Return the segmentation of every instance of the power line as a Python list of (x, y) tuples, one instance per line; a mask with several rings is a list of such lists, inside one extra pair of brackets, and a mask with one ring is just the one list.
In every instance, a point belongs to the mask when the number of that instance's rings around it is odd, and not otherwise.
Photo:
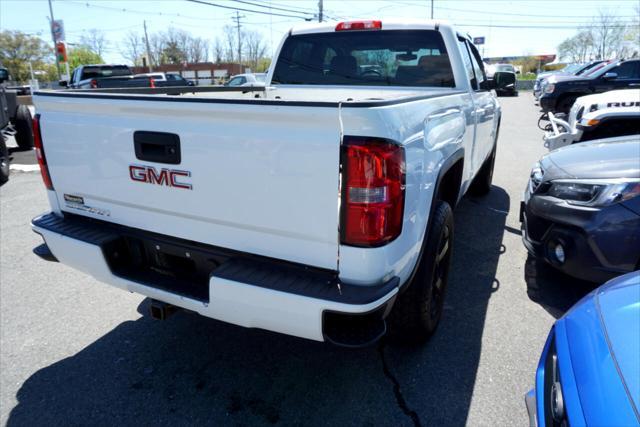
[[(584, 27), (582, 26), (563, 26), (559, 25), (555, 26), (549, 25), (532, 26), (520, 25), (509, 25), (477, 24), (466, 24), (454, 23), (455, 26), (460, 27), (471, 27), (494, 28), (507, 28), (530, 29), (579, 29)], [(612, 26), (604, 25), (590, 25), (589, 28), (626, 28), (628, 25), (610, 25)]]
[(233, 6), (227, 6), (200, 0), (186, 0), (184, 1), (195, 3), (216, 7), (238, 11), (241, 11), (261, 14), (275, 16), (290, 17), (300, 19), (309, 20), (312, 18), (306, 18), (299, 16), (277, 13), (271, 12), (267, 12), (255, 10), (242, 8)]
[[(188, 19), (204, 21), (221, 21), (229, 19), (227, 18), (208, 18), (198, 17), (176, 13), (168, 13), (149, 11), (144, 11), (127, 8), (121, 8), (105, 6), (101, 5), (91, 4), (89, 2), (77, 1), (72, 0), (68, 3), (73, 3), (85, 6), (88, 8), (96, 8), (105, 10), (109, 10), (122, 13), (129, 13), (143, 15), (147, 16), (152, 15), (167, 17), (171, 16)], [(59, 4), (65, 4), (63, 2)]]
[[(574, 18), (578, 19), (591, 18), (597, 18), (597, 15), (573, 15), (565, 17), (563, 16), (555, 16), (532, 14), (510, 13), (501, 11), (498, 15), (526, 17), (529, 18), (533, 17), (537, 17), (549, 19), (569, 19)], [(463, 12), (477, 14), (485, 14), (496, 15), (496, 12), (488, 11), (475, 10), (471, 10), (452, 8), (436, 6), (436, 10), (452, 11), (459, 12)], [(618, 18), (629, 18), (636, 17), (633, 15), (622, 15), (614, 17)]]
[(311, 14), (309, 12), (305, 12), (291, 9), (272, 6), (256, 3), (244, 0), (230, 0), (237, 3), (238, 3), (250, 5), (252, 6), (266, 8), (272, 10), (276, 10), (288, 12), (298, 13), (307, 15)]

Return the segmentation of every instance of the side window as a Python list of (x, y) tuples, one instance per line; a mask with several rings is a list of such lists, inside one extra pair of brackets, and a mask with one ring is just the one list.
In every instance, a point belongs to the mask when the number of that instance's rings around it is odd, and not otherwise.
[(471, 86), (474, 90), (478, 89), (476, 80), (471, 59), (465, 41), (459, 39), (458, 42), (464, 64), (467, 76), (468, 81), (470, 82)]
[(635, 79), (640, 78), (640, 61), (627, 61), (616, 67), (609, 72), (617, 73), (619, 79)]
[(483, 88), (483, 82), (486, 80), (483, 68), (480, 64), (481, 60), (480, 56), (476, 48), (471, 43), (467, 42), (467, 45), (471, 54), (471, 58), (476, 79), (478, 88)]
[(246, 82), (246, 78), (244, 77), (237, 77), (232, 79), (231, 79), (228, 84), (228, 86), (239, 86), (245, 83)]

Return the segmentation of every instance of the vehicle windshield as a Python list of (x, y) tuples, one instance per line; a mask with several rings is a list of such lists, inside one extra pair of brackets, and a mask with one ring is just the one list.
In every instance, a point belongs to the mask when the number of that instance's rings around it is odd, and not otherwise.
[(284, 43), (276, 65), (272, 79), (272, 84), (315, 85), (342, 85), (455, 87), (452, 68), (441, 34), (432, 30), (390, 30), (388, 31), (344, 31), (332, 33), (322, 33), (291, 36)]
[(605, 71), (604, 69), (608, 70), (608, 69), (612, 68), (612, 63), (614, 62), (609, 61), (611, 62), (604, 62), (600, 63), (588, 70), (583, 73), (584, 76), (593, 77), (595, 77)]
[(572, 74), (578, 72), (583, 66), (583, 64), (572, 64), (568, 65), (562, 69), (562, 72), (566, 73), (570, 73)]
[(602, 60), (601, 62), (594, 62), (587, 65), (585, 66), (574, 74), (579, 75), (586, 75), (593, 71), (594, 67), (596, 67), (601, 64), (603, 64)]
[(130, 70), (127, 66), (123, 65), (121, 66), (87, 66), (83, 68), (81, 80), (88, 79), (111, 77), (122, 76), (128, 76), (132, 74)]

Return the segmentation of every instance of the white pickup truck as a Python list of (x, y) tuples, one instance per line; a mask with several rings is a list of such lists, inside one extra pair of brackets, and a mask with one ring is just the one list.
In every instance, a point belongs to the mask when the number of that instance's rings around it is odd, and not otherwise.
[(104, 93), (99, 90), (36, 92), (36, 148), (52, 211), (32, 220), (32, 229), (46, 241), (35, 251), (45, 259), (60, 261), (108, 284), (152, 298), (152, 315), (160, 317), (178, 307), (229, 323), (349, 346), (368, 345), (390, 330), (405, 340), (423, 341), (433, 333), (441, 316), (452, 250), (454, 206), (469, 189), (480, 196), (490, 190), (501, 111), (490, 80), (486, 79), (480, 55), (470, 41), (448, 24), (424, 21), (359, 21), (296, 27), (286, 34), (266, 78), (266, 87), (236, 89), (192, 88), (181, 96), (134, 92)]

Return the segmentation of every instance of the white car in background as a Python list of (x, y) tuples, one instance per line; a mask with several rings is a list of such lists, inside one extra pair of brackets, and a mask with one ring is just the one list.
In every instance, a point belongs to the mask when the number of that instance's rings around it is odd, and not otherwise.
[(246, 73), (232, 76), (225, 86), (235, 87), (246, 86), (265, 86), (266, 73)]

